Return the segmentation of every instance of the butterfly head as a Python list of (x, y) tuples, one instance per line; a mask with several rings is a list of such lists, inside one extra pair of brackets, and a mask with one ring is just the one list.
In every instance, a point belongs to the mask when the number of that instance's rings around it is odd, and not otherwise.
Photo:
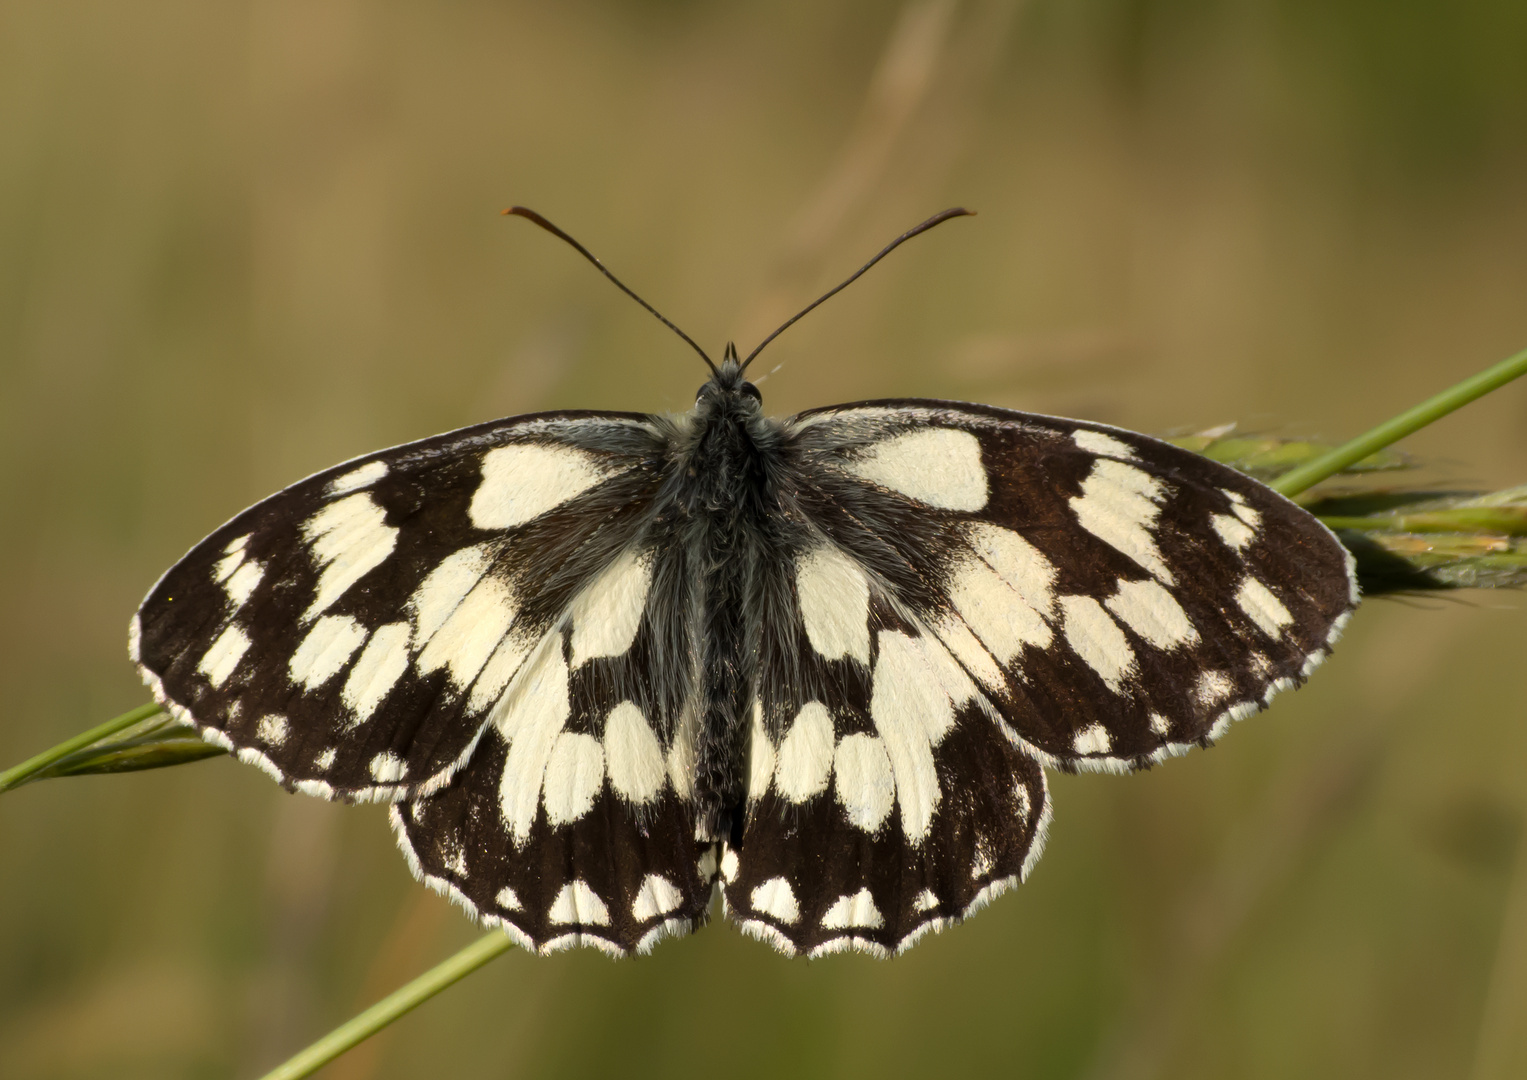
[(698, 389), (695, 409), (705, 413), (723, 412), (740, 415), (744, 418), (761, 414), (761, 393), (757, 387), (746, 379), (733, 344), (728, 342), (722, 362), (715, 370), (713, 376)]

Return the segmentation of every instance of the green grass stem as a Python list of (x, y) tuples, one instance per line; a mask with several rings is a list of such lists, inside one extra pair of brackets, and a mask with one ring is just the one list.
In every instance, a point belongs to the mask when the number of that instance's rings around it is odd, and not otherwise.
[(311, 1074), (400, 1017), (512, 947), (510, 937), (493, 930), (351, 1019), (265, 1075), (261, 1080), (296, 1080)]
[(134, 709), (53, 747), (5, 771), (0, 773), (0, 793), (16, 787), (60, 760), (101, 740), (129, 728), (162, 711), (158, 703), (150, 703)]
[(1286, 473), (1270, 483), (1271, 488), (1291, 498), (1463, 406), (1527, 373), (1527, 350), (1523, 350), (1478, 374), (1457, 384), (1335, 449)]

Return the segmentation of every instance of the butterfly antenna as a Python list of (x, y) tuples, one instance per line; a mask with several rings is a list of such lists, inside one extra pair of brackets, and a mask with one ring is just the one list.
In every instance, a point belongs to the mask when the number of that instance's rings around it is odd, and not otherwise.
[(719, 374), (716, 366), (702, 348), (682, 330), (621, 281), (596, 257), (578, 241), (537, 212), (522, 206), (513, 206), (503, 211), (503, 215), (520, 216), (532, 222), (567, 243), (582, 255), (619, 288), (681, 338), (696, 351), (714, 374)]
[(780, 326), (757, 346), (742, 363), (741, 369), (745, 370), (755, 357), (780, 334), (815, 308), (852, 283), (902, 243), (950, 219), (963, 216), (974, 216), (975, 212), (959, 207), (949, 209), (935, 215), (896, 238), (848, 278), (810, 304)]

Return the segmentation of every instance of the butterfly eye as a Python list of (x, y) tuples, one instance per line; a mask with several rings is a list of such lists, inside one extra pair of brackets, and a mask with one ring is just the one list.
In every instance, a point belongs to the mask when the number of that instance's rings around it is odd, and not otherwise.
[(745, 381), (740, 388), (742, 393), (756, 401), (761, 402), (761, 393), (757, 387), (753, 384)]

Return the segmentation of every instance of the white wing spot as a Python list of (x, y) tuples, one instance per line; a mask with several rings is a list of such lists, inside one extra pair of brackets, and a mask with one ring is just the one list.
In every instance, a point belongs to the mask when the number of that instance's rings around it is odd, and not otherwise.
[(301, 530), (310, 547), (310, 554), (321, 571), (312, 602), (301, 618), (303, 622), (311, 621), (342, 597), (346, 591), (368, 573), (383, 563), (395, 548), (398, 529), (385, 524), (385, 511), (364, 491), (328, 504), (302, 524)]
[(469, 714), (475, 714), (495, 703), (534, 647), (535, 641), (528, 635), (518, 634), (512, 631), (503, 638), (474, 683), (467, 709)]
[(289, 732), (289, 723), (285, 716), (278, 714), (267, 714), (261, 718), (256, 727), (256, 738), (261, 742), (274, 747), (278, 747), (285, 742)]
[(1040, 649), (1048, 647), (1053, 639), (1053, 631), (1047, 621), (983, 559), (971, 558), (957, 565), (948, 588), (950, 600), (963, 621), (1000, 664), (1012, 663), (1027, 643)]
[(1123, 441), (1102, 432), (1080, 429), (1073, 433), (1072, 438), (1074, 443), (1079, 449), (1103, 456), (1127, 459), (1135, 459), (1135, 450)]
[(698, 725), (698, 715), (691, 709), (686, 709), (681, 715), (665, 760), (668, 778), (676, 794), (682, 799), (688, 799), (693, 789), (693, 776), (695, 764), (694, 738)]
[(972, 523), (966, 530), (966, 539), (975, 553), (990, 566), (1027, 606), (1044, 617), (1052, 613), (1054, 605), (1054, 587), (1058, 574), (1056, 567), (1032, 544), (1016, 532), (986, 523)]
[(774, 783), (780, 794), (793, 803), (799, 804), (825, 791), (830, 781), (834, 748), (834, 733), (832, 720), (826, 706), (814, 699), (803, 706), (779, 746)]
[(370, 717), (407, 669), (409, 657), (410, 626), (405, 621), (384, 624), (374, 632), (351, 670), (343, 688), (341, 699), (353, 716), (349, 728), (358, 726)]
[(1222, 541), (1230, 548), (1238, 553), (1244, 550), (1253, 540), (1256, 531), (1235, 516), (1214, 513), (1211, 517), (1211, 526)]
[(516, 845), (524, 847), (535, 819), (546, 767), (556, 739), (571, 714), (568, 669), (563, 656), (561, 636), (554, 635), (522, 679), (517, 680), (490, 718), (510, 744), (499, 786), (501, 813)]
[(891, 761), (881, 740), (867, 734), (853, 734), (844, 737), (838, 744), (834, 760), (837, 799), (843, 807), (850, 822), (863, 831), (873, 833), (881, 826), (889, 815), (894, 802), (895, 789)]
[(848, 463), (848, 469), (860, 477), (928, 505), (944, 509), (972, 512), (984, 508), (988, 500), (989, 489), (979, 441), (973, 433), (955, 428), (924, 428), (895, 436), (873, 445), (865, 456)]
[(480, 579), (486, 574), (491, 559), (486, 545), (476, 545), (460, 549), (443, 558), (417, 587), (407, 603), (413, 615), (415, 640), (421, 647), (433, 637)]
[(919, 913), (924, 913), (937, 909), (940, 905), (940, 901), (936, 894), (930, 889), (924, 889), (914, 901), (914, 910)]
[(1267, 635), (1274, 638), (1280, 637), (1283, 628), (1294, 621), (1293, 617), (1279, 599), (1263, 584), (1255, 578), (1247, 577), (1236, 594), (1236, 602), (1245, 614)]
[(246, 546), (252, 534), (245, 534), (236, 538), (225, 545), (224, 552), (228, 554), (242, 551)]
[(1116, 594), (1105, 601), (1105, 605), (1120, 621), (1153, 646), (1165, 650), (1197, 642), (1200, 636), (1180, 604), (1160, 582), (1153, 579), (1126, 582), (1121, 580)]
[(667, 914), (675, 910), (682, 904), (683, 898), (682, 893), (666, 878), (660, 875), (649, 874), (644, 879), (632, 904), (632, 917), (639, 922), (644, 922)]
[(989, 690), (1000, 692), (1006, 689), (1006, 682), (1002, 670), (984, 645), (964, 621), (953, 617), (945, 617), (933, 625), (933, 631), (957, 664), (980, 681)]
[(1017, 806), (1020, 823), (1026, 823), (1032, 810), (1032, 799), (1027, 785), (1022, 781), (1018, 781), (1014, 788), (1014, 796)]
[(386, 476), (389, 470), (386, 463), (378, 460), (367, 463), (336, 478), (327, 485), (327, 493), (331, 496), (345, 494), (371, 486)]
[(407, 772), (407, 765), (399, 756), (389, 751), (385, 751), (374, 756), (369, 764), (369, 771), (373, 778), (381, 782), (390, 783), (403, 779)]
[(1167, 736), (1170, 730), (1170, 722), (1168, 718), (1160, 713), (1152, 712), (1148, 718), (1149, 726), (1152, 732), (1158, 736), (1163, 737)]
[(875, 929), (883, 927), (884, 920), (867, 887), (852, 896), (844, 895), (839, 897), (822, 917), (821, 925), (828, 929), (865, 928)]
[(1088, 596), (1065, 596), (1059, 601), (1065, 617), (1064, 631), (1067, 642), (1077, 654), (1115, 693), (1119, 692), (1125, 678), (1135, 670), (1136, 664), (1134, 653), (1120, 628), (1097, 601)]
[(494, 576), (485, 574), (466, 594), (423, 647), (415, 662), (422, 674), (447, 667), (451, 681), (459, 691), (471, 684), (503, 641), (519, 612), (511, 587)]
[(631, 647), (638, 630), (650, 584), (651, 554), (627, 551), (618, 556), (579, 596), (572, 607), (571, 665), (575, 670), (591, 658), (621, 656)]
[(523, 443), (491, 449), (484, 455), (482, 463), (482, 480), (471, 500), (468, 513), (473, 525), (483, 530), (512, 528), (526, 523), (576, 497), (607, 478), (609, 472), (594, 455), (567, 446)]
[(242, 607), (248, 600), (264, 576), (265, 564), (252, 560), (243, 563), (223, 582), (224, 590), (236, 609)]
[(610, 924), (610, 916), (607, 906), (588, 884), (581, 880), (573, 880), (560, 890), (549, 909), (548, 918), (553, 925), (587, 925), (606, 926)]
[(1219, 671), (1206, 671), (1200, 675), (1193, 692), (1195, 700), (1201, 705), (1207, 708), (1215, 706), (1234, 693), (1234, 685), (1231, 679), (1226, 673)]
[(615, 791), (632, 803), (643, 804), (654, 800), (662, 789), (666, 772), (664, 756), (656, 734), (638, 707), (632, 701), (624, 701), (614, 707), (606, 719), (604, 733), (604, 750), (609, 778)]
[(599, 740), (587, 734), (563, 732), (558, 736), (548, 760), (544, 778), (543, 799), (549, 824), (555, 827), (571, 823), (588, 813), (604, 783), (605, 767), (603, 747)]
[(808, 639), (817, 653), (827, 660), (851, 656), (868, 666), (870, 660), (869, 583), (863, 571), (854, 560), (832, 545), (823, 544), (800, 556), (796, 565), (797, 594)]
[(1262, 515), (1248, 504), (1241, 493), (1227, 489), (1219, 489), (1231, 500), (1233, 513), (1243, 522), (1254, 529), (1260, 524)]
[(495, 896), (495, 901), (501, 909), (509, 911), (517, 911), (522, 910), (523, 906), (514, 889), (509, 886), (504, 886)]
[(314, 623), (289, 660), (288, 671), (292, 681), (311, 691), (316, 690), (339, 672), (367, 639), (367, 631), (356, 620), (348, 616), (323, 616)]
[(241, 628), (231, 624), (219, 636), (208, 649), (199, 662), (197, 668), (198, 672), (206, 675), (212, 686), (219, 687), (228, 679), (251, 644), (251, 640)]
[(331, 747), (323, 751), (314, 758), (314, 766), (319, 771), (326, 771), (333, 766), (337, 757), (337, 748)]
[(914, 846), (925, 839), (942, 796), (932, 750), (954, 725), (953, 705), (927, 660), (920, 643), (900, 632), (884, 631), (879, 634), (879, 652), (873, 675), (870, 713), (891, 767), (903, 833)]
[(1167, 488), (1163, 483), (1136, 467), (1112, 459), (1102, 458), (1094, 462), (1092, 470), (1081, 486), (1082, 494), (1069, 500), (1080, 524), (1088, 531), (1135, 561), (1164, 583), (1173, 584), (1174, 579), (1161, 554), (1152, 535)]
[(1094, 723), (1076, 733), (1073, 742), (1073, 748), (1076, 753), (1084, 755), (1092, 755), (1107, 754), (1111, 748), (1111, 736), (1102, 724)]
[(751, 731), (748, 748), (748, 784), (746, 792), (748, 800), (756, 800), (766, 792), (775, 770), (775, 749), (764, 727), (761, 703), (756, 697), (753, 702)]
[(735, 882), (739, 869), (739, 857), (734, 849), (727, 847), (723, 852), (720, 863), (720, 874), (727, 883)]
[[(227, 581), (244, 560), (244, 549), (242, 544), (236, 548), (229, 545), (228, 553), (214, 565), (212, 575), (214, 581), (221, 584)], [(247, 542), (248, 537), (241, 538)]]
[(798, 901), (788, 880), (783, 877), (776, 877), (766, 881), (751, 891), (750, 900), (753, 910), (761, 914), (767, 915), (784, 924), (791, 925), (797, 922), (800, 916)]
[(973, 854), (973, 861), (971, 867), (971, 880), (979, 880), (987, 876), (993, 867), (994, 863), (989, 845), (985, 838), (977, 837), (977, 842)]

